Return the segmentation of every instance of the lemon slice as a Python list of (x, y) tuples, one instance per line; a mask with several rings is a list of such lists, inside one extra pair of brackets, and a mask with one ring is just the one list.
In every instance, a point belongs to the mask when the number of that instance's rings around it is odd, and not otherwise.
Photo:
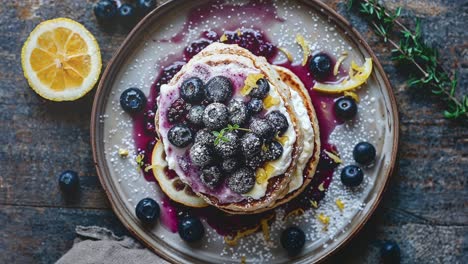
[(372, 59), (366, 57), (364, 65), (358, 66), (353, 60), (349, 70), (349, 76), (340, 83), (322, 83), (318, 82), (314, 85), (313, 89), (321, 92), (330, 93), (341, 93), (345, 91), (353, 90), (357, 88), (366, 82), (370, 75), (372, 71)]
[(36, 27), (30, 34), (23, 47), (21, 56), (23, 72), (32, 89), (41, 96), (52, 101), (73, 101), (83, 96), (92, 89), (98, 80), (102, 66), (101, 57), (99, 46), (95, 38), (84, 26), (77, 22), (66, 18), (58, 18), (43, 22)]
[(154, 148), (152, 155), (152, 166), (153, 173), (161, 188), (164, 193), (171, 199), (177, 202), (190, 207), (205, 207), (209, 205), (201, 198), (194, 193), (190, 187), (185, 184), (177, 177), (171, 179), (166, 175), (167, 163), (164, 157), (165, 156), (163, 144), (159, 140)]

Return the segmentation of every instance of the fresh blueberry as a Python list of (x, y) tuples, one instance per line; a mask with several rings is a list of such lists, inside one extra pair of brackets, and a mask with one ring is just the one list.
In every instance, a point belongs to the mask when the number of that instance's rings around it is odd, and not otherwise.
[(344, 167), (341, 173), (341, 180), (344, 185), (350, 187), (355, 187), (361, 184), (363, 180), (363, 176), (364, 176), (362, 171), (361, 168), (355, 165), (349, 165), (345, 167)]
[(288, 121), (285, 115), (276, 110), (267, 114), (265, 118), (268, 121), (273, 125), (276, 131), (277, 132), (281, 135), (282, 134), (287, 130), (289, 126)]
[(179, 98), (172, 103), (167, 112), (167, 117), (170, 123), (174, 123), (184, 121), (184, 120), (187, 116), (189, 110), (191, 109), (192, 105), (188, 103), (187, 103), (181, 98)]
[(234, 158), (227, 158), (229, 159), (224, 159), (221, 164), (221, 169), (225, 172), (230, 173), (232, 172), (240, 166), (240, 163), (238, 159)]
[(400, 257), (401, 253), (400, 248), (396, 242), (394, 241), (385, 241), (382, 246), (381, 249), (381, 257), (384, 264), (396, 264), (400, 263)]
[(169, 129), (168, 134), (168, 139), (172, 145), (181, 148), (188, 146), (189, 144), (193, 142), (193, 134), (191, 130), (186, 126), (182, 124), (178, 124)]
[(232, 95), (233, 86), (230, 80), (227, 78), (223, 76), (218, 76), (214, 77), (208, 81), (205, 87), (206, 96), (209, 101), (214, 102), (224, 102), (228, 100)]
[(215, 146), (215, 152), (223, 158), (228, 158), (233, 156), (238, 153), (239, 147), (239, 136), (234, 132), (228, 132), (223, 135), (223, 136), (225, 140), (220, 140)]
[(216, 188), (220, 183), (222, 179), (222, 175), (221, 170), (218, 166), (214, 165), (215, 166), (210, 166), (203, 168), (202, 173), (200, 176), (200, 178), (203, 184), (209, 188), (212, 189)]
[(253, 115), (259, 113), (263, 110), (263, 101), (260, 99), (256, 98), (252, 98), (247, 104), (247, 108), (250, 115)]
[(249, 126), (250, 130), (257, 135), (262, 138), (266, 141), (270, 141), (275, 135), (275, 128), (271, 123), (264, 119), (256, 118), (251, 121), (251, 122)]
[(190, 217), (186, 217), (179, 222), (178, 227), (178, 232), (181, 238), (186, 241), (189, 242), (195, 242), (201, 240), (204, 235), (205, 232), (204, 227), (200, 220), (198, 218)]
[(100, 0), (99, 2), (95, 3), (93, 8), (94, 12), (95, 15), (98, 20), (102, 22), (109, 22), (115, 18), (117, 14), (117, 6), (115, 2), (110, 0)]
[(254, 170), (247, 167), (244, 167), (239, 169), (230, 175), (227, 181), (227, 186), (233, 191), (240, 194), (244, 194), (248, 192), (254, 187), (255, 183), (255, 172)]
[(157, 1), (155, 0), (138, 0), (136, 5), (138, 10), (141, 15), (145, 15), (155, 9), (157, 5)]
[(353, 156), (356, 162), (361, 163), (359, 164), (367, 165), (371, 164), (374, 160), (376, 156), (376, 152), (375, 147), (371, 144), (367, 142), (359, 142), (354, 148), (353, 152)]
[(120, 99), (120, 104), (123, 109), (127, 112), (131, 113), (135, 113), (141, 111), (145, 106), (147, 101), (146, 97), (142, 91), (140, 89), (136, 88), (131, 88), (127, 89), (121, 94)]
[(59, 175), (59, 186), (61, 190), (65, 193), (72, 193), (78, 191), (78, 190), (80, 183), (78, 174), (74, 171), (68, 170)]
[(211, 130), (204, 128), (206, 129), (202, 129), (197, 132), (195, 138), (195, 143), (210, 147), (213, 147), (216, 136), (213, 135), (212, 131), (209, 131)]
[(266, 145), (267, 149), (264, 154), (263, 156), (268, 160), (270, 160), (270, 161), (279, 159), (283, 153), (283, 146), (277, 141), (273, 141)]
[(119, 17), (123, 23), (131, 25), (136, 21), (136, 13), (135, 9), (133, 5), (128, 3), (125, 3), (120, 6), (118, 10)]
[(280, 240), (282, 247), (287, 251), (289, 255), (296, 255), (301, 251), (305, 244), (305, 234), (302, 230), (297, 227), (290, 227), (288, 228), (282, 232)]
[(154, 200), (150, 198), (145, 198), (141, 200), (140, 200), (135, 209), (136, 215), (139, 220), (145, 224), (151, 224), (155, 222), (159, 216), (160, 214), (160, 208), (157, 202)]
[(227, 107), (223, 104), (219, 103), (212, 103), (206, 107), (203, 117), (203, 121), (206, 127), (213, 130), (218, 130), (223, 128), (227, 126), (228, 122), (229, 115)]
[(260, 153), (263, 142), (261, 138), (255, 134), (250, 132), (247, 132), (241, 139), (241, 145), (243, 153), (246, 157), (252, 157)]
[(249, 115), (247, 108), (243, 101), (234, 99), (228, 104), (229, 118), (231, 124), (235, 124), (240, 125), (244, 124), (248, 119)]
[(340, 98), (335, 102), (334, 107), (336, 115), (344, 120), (349, 120), (353, 118), (356, 115), (357, 111), (357, 106), (356, 102), (352, 98), (348, 96), (345, 96)]
[(190, 103), (197, 103), (201, 102), (204, 98), (205, 91), (204, 90), (204, 84), (202, 80), (200, 78), (196, 77), (192, 77), (184, 81), (181, 86), (180, 91), (180, 96), (186, 101)]
[(270, 88), (270, 86), (267, 80), (268, 79), (262, 78), (256, 82), (257, 87), (253, 88), (250, 93), (249, 95), (252, 97), (256, 98), (263, 99), (268, 95)]
[(203, 116), (205, 108), (204, 106), (198, 105), (200, 106), (195, 106), (190, 109), (188, 113), (187, 118), (192, 124), (197, 125), (203, 125)]
[(189, 155), (192, 162), (196, 165), (200, 167), (204, 167), (208, 165), (213, 162), (214, 158), (213, 155), (213, 151), (211, 147), (197, 143), (190, 148), (190, 150)]
[(326, 79), (331, 75), (332, 67), (332, 63), (331, 59), (328, 55), (321, 53), (312, 57), (312, 58), (309, 65), (309, 69), (312, 73), (315, 79), (322, 81)]
[(265, 157), (261, 155), (257, 155), (250, 157), (246, 157), (245, 160), (245, 165), (255, 170), (263, 165), (265, 161)]

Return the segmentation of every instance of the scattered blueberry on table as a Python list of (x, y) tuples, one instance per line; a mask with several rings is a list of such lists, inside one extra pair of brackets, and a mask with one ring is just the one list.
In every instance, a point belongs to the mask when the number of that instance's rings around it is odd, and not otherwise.
[(160, 213), (160, 208), (157, 202), (154, 200), (150, 198), (143, 198), (137, 205), (135, 211), (137, 217), (142, 223), (147, 224), (151, 224), (155, 222), (159, 217)]
[(126, 112), (131, 113), (135, 113), (140, 111), (145, 107), (147, 100), (145, 95), (140, 89), (136, 88), (131, 88), (127, 89), (123, 92), (122, 93), (120, 97), (120, 104), (121, 106)]
[(357, 106), (356, 102), (352, 98), (348, 96), (344, 96), (336, 100), (334, 107), (335, 112), (338, 117), (344, 120), (348, 120), (353, 119), (357, 112)]
[(305, 234), (300, 228), (296, 227), (293, 226), (288, 228), (282, 232), (280, 240), (282, 246), (288, 253), (290, 256), (297, 255), (301, 251), (305, 244)]
[(117, 5), (115, 1), (107, 0), (101, 0), (96, 3), (95, 3), (93, 7), (94, 13), (97, 19), (101, 22), (109, 22), (113, 20), (117, 15), (118, 9), (117, 10)]
[(178, 232), (180, 236), (184, 241), (191, 242), (195, 242), (201, 240), (204, 235), (205, 232), (204, 227), (200, 220), (198, 218), (190, 217), (186, 217), (179, 222), (178, 227)]
[(132, 4), (126, 3), (124, 4), (123, 4), (119, 7), (118, 12), (119, 17), (121, 20), (121, 22), (127, 25), (132, 25), (136, 20), (136, 13), (135, 8)]
[(78, 191), (80, 183), (78, 173), (74, 171), (70, 170), (67, 170), (60, 174), (59, 179), (59, 186), (61, 190), (65, 194), (75, 193)]
[(341, 173), (341, 180), (344, 185), (350, 187), (354, 187), (358, 186), (362, 183), (364, 174), (360, 167), (359, 167), (355, 165), (346, 165), (348, 166), (344, 167)]
[(374, 146), (368, 142), (360, 142), (354, 147), (353, 152), (353, 156), (356, 162), (357, 162), (364, 165), (368, 165), (372, 163), (375, 159), (376, 155), (376, 151)]
[(137, 0), (136, 5), (140, 15), (145, 15), (147, 14), (157, 7), (157, 1), (155, 0)]

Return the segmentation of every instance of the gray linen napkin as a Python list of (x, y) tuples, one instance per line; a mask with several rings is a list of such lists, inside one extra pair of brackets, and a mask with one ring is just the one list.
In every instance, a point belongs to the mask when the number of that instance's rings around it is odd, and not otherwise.
[(72, 248), (55, 263), (58, 264), (132, 264), (130, 263), (149, 264), (167, 264), (168, 262), (164, 260), (149, 250), (145, 248), (132, 238), (126, 236), (120, 237), (116, 236), (109, 230), (105, 228), (94, 226), (84, 227), (86, 226), (76, 226), (76, 232), (79, 237), (75, 240)]

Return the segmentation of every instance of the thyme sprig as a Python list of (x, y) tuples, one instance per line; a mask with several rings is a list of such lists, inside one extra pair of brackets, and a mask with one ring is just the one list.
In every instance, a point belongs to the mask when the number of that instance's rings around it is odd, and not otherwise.
[(229, 142), (229, 138), (225, 137), (225, 134), (236, 130), (240, 130), (248, 132), (250, 132), (250, 130), (245, 128), (241, 128), (238, 124), (233, 124), (235, 125), (228, 124), (228, 126), (219, 131), (212, 131), (212, 134), (217, 137), (216, 138), (214, 142), (215, 145), (219, 145), (221, 142)]
[(401, 14), (401, 7), (399, 7), (393, 12), (389, 11), (376, 0), (348, 0), (348, 7), (350, 8), (355, 4), (359, 3), (359, 12), (365, 16), (374, 29), (377, 35), (393, 47), (392, 54), (393, 52), (392, 60), (404, 63), (409, 63), (413, 65), (418, 69), (418, 73), (411, 75), (407, 85), (410, 87), (425, 87), (430, 88), (432, 93), (442, 98), (446, 103), (446, 109), (443, 113), (445, 117), (450, 119), (463, 118), (468, 118), (468, 96), (464, 95), (460, 98), (456, 97), (455, 93), (458, 83), (458, 73), (450, 74), (441, 66), (437, 50), (427, 45), (422, 38), (420, 21), (416, 19), (414, 31), (410, 30), (398, 20)]

